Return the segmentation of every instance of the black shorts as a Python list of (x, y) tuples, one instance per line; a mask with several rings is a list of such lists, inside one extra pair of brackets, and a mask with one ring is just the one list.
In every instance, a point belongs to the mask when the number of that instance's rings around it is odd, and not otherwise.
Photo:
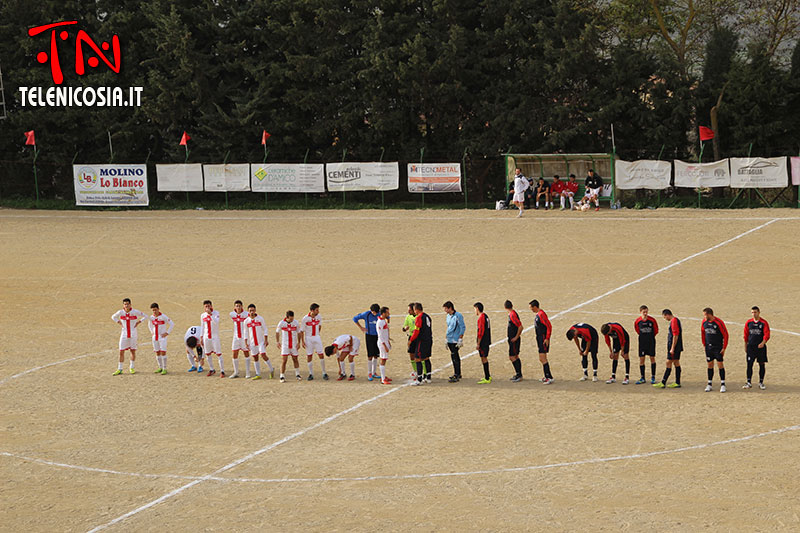
[(536, 338), (537, 345), (538, 349), (538, 353), (543, 354), (545, 354), (549, 352), (549, 343), (545, 345), (545, 337), (542, 335), (537, 335)]
[(767, 349), (765, 345), (763, 348), (753, 347), (747, 346), (746, 349), (747, 361), (749, 362), (756, 361), (760, 363), (764, 363), (768, 362), (767, 355)]
[(418, 343), (418, 339), (416, 339), (410, 343), (407, 350), (408, 354), (413, 355), (417, 354), (416, 353)]
[(679, 361), (681, 356), (681, 351), (676, 351), (674, 355), (672, 354), (668, 351), (667, 354), (667, 360), (672, 360)]
[(706, 357), (706, 361), (709, 362), (715, 361), (722, 362), (723, 360), (723, 355), (721, 352), (722, 348), (721, 347), (706, 345), (705, 350)]
[(615, 353), (621, 352), (625, 355), (628, 355), (630, 350), (630, 340), (629, 336), (626, 331), (625, 336), (625, 346), (623, 350), (619, 339), (612, 339), (612, 351)]
[[(596, 357), (597, 356), (598, 348), (598, 343), (595, 341), (593, 341), (590, 346), (589, 349), (589, 353), (594, 356)], [(586, 351), (587, 343), (584, 339), (581, 339), (581, 351)]]
[(508, 340), (509, 350), (509, 356), (518, 356), (520, 352), (521, 344), (521, 337), (516, 340), (517, 341)]
[(421, 359), (426, 359), (431, 357), (432, 347), (432, 342), (417, 342), (415, 357)]
[(489, 353), (490, 345), (488, 344), (482, 345), (484, 344), (478, 346), (478, 353), (479, 357), (488, 357)]
[(378, 336), (366, 334), (365, 337), (365, 342), (367, 349), (367, 357), (379, 357), (380, 354), (378, 346)]
[(656, 347), (655, 342), (644, 342), (644, 343), (640, 341), (639, 346), (639, 357), (654, 356), (656, 355)]

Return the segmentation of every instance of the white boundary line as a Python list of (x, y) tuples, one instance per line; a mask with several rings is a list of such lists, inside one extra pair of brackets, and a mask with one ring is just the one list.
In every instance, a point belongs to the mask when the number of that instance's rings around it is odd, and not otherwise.
[[(93, 533), (107, 528), (173, 497), (196, 485), (214, 477), (296, 438), (354, 411), (359, 409), (408, 386), (407, 384), (396, 386), (385, 392), (358, 403), (325, 419), (240, 458), (199, 479), (187, 483), (145, 504), (115, 518), (90, 530), (89, 533)], [(554, 319), (562, 315), (588, 305), (617, 292), (648, 279), (660, 273), (680, 265), (692, 259), (717, 249), (763, 228), (779, 220), (773, 218), (767, 222), (699, 252), (695, 253), (641, 277), (579, 304), (553, 315)], [(449, 363), (434, 372), (439, 372), (453, 364)], [(478, 352), (474, 351), (461, 359), (469, 358)], [(503, 339), (491, 345), (495, 346), (507, 340)], [(528, 331), (535, 326), (530, 326), (522, 331)]]
[(92, 356), (112, 352), (116, 350), (110, 349), (90, 353), (50, 363), (29, 369), (19, 373), (12, 375), (7, 378), (0, 380), (0, 386), (12, 380), (42, 369), (81, 359)]
[(621, 456), (615, 456), (549, 464), (455, 472), (445, 472), (418, 474), (408, 474), (350, 477), (294, 478), (229, 478), (213, 476), (184, 476), (169, 474), (161, 474), (126, 472), (54, 462), (0, 451), (0, 455), (45, 465), (84, 471), (136, 477), (177, 479), (198, 481), (215, 481), (225, 483), (255, 483), (272, 484), (295, 483), (314, 483), (422, 479), (446, 477), (459, 477), (540, 470), (646, 458), (708, 448), (741, 442), (778, 434), (800, 430), (800, 424), (746, 436), (664, 450), (639, 453)]

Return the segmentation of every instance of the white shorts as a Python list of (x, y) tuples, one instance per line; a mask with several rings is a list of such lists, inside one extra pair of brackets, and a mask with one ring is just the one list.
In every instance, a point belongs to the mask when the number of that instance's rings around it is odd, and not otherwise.
[(290, 356), (297, 357), (298, 355), (298, 350), (296, 345), (291, 348), (288, 348), (288, 346), (283, 346), (281, 351), (281, 355), (284, 356)]
[(379, 343), (379, 357), (382, 359), (388, 359), (389, 351), (385, 349), (384, 345), (383, 343)]
[(152, 340), (153, 348), (154, 352), (165, 351), (167, 350), (167, 337), (157, 338), (154, 337)]
[(602, 188), (590, 188), (586, 190), (585, 196), (586, 198), (590, 198), (593, 196), (600, 197), (602, 192)]
[(218, 355), (222, 355), (221, 348), (221, 342), (219, 337), (210, 339), (208, 338), (203, 338), (203, 348), (205, 354), (209, 354), (214, 353)]
[(524, 192), (522, 193), (515, 193), (513, 197), (513, 202), (517, 202), (521, 203), (524, 202)]
[(252, 341), (249, 345), (251, 355), (265, 355), (266, 353), (266, 348), (264, 344), (259, 345), (255, 345)]
[(245, 337), (239, 338), (234, 336), (232, 343), (232, 350), (240, 350), (249, 351), (248, 342)]
[(305, 339), (307, 355), (312, 355), (315, 353), (320, 354), (324, 354), (323, 344), (320, 336), (319, 335), (311, 337)]
[(359, 338), (354, 336), (353, 339), (353, 344), (352, 349), (349, 353), (349, 355), (357, 356), (360, 346), (360, 340)]
[(124, 336), (120, 336), (119, 345), (119, 350), (127, 350), (125, 349), (138, 350), (138, 340), (136, 335), (129, 338)]
[(566, 191), (562, 191), (561, 196), (568, 197), (573, 197), (574, 195), (574, 193), (573, 192), (569, 190), (564, 190)]

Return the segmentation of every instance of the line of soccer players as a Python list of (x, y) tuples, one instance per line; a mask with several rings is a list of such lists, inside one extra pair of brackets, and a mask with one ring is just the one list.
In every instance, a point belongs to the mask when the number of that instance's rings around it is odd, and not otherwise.
[[(338, 380), (355, 380), (355, 357), (359, 355), (360, 338), (347, 334), (338, 335), (331, 345), (324, 347), (321, 339), (322, 319), (319, 315), (319, 305), (314, 302), (299, 323), (289, 310), (275, 328), (275, 340), (281, 354), (280, 381), (285, 383), (287, 362), (291, 357), (296, 380), (301, 380), (298, 357), (301, 345), (306, 351), (309, 381), (314, 379), (314, 357), (318, 357), (323, 380), (328, 380), (324, 356), (335, 356), (338, 364)], [(684, 349), (682, 323), (668, 308), (661, 312), (667, 324), (667, 361), (662, 380), (656, 381), (656, 337), (659, 332), (657, 321), (650, 315), (647, 306), (643, 305), (633, 327), (638, 337), (640, 378), (634, 383), (646, 384), (645, 361), (650, 358), (650, 383), (657, 388), (681, 388), (680, 358)], [(234, 370), (229, 378), (240, 378), (239, 353), (244, 354), (246, 379), (261, 379), (261, 360), (267, 364), (270, 379), (274, 377), (275, 370), (266, 352), (269, 342), (268, 326), (252, 303), (245, 312), (242, 300), (236, 300), (229, 315), (233, 323), (232, 359)], [(166, 374), (167, 338), (174, 328), (174, 322), (153, 303), (150, 317), (132, 307), (130, 299), (124, 298), (123, 305), (111, 318), (121, 326), (118, 369), (113, 375), (122, 375), (125, 351), (130, 351), (130, 373), (134, 375), (137, 344), (137, 325), (147, 320), (158, 367), (154, 373)], [(225, 376), (220, 334), (220, 314), (207, 299), (200, 317), (201, 325), (188, 328), (183, 339), (190, 372), (204, 373), (204, 362), (208, 362), (207, 376), (215, 376), (214, 355), (219, 366), (219, 376)], [(352, 318), (364, 335), (367, 349), (368, 380), (390, 385), (393, 380), (386, 375), (386, 364), (392, 345), (389, 308), (373, 304), (370, 309)], [(430, 382), (433, 340), (431, 316), (424, 312), (421, 302), (409, 304), (402, 330), (407, 334), (407, 351), (410, 359), (412, 386)], [(719, 374), (721, 392), (726, 392), (724, 356), (728, 346), (729, 334), (724, 322), (709, 308), (704, 308), (701, 335), (708, 367), (707, 392), (712, 390), (715, 361)], [(751, 389), (754, 363), (759, 363), (759, 388), (763, 390), (767, 359), (766, 344), (770, 337), (769, 323), (761, 317), (759, 307), (752, 307), (752, 317), (744, 325), (744, 338), (747, 361), (747, 381), (743, 388)], [(625, 365), (624, 386), (630, 383), (630, 334), (616, 321), (601, 325), (600, 331), (609, 350), (612, 368), (607, 384), (616, 383), (620, 355)], [(599, 334), (591, 325), (581, 322), (573, 325), (566, 332), (567, 340), (574, 341), (580, 355), (583, 374), (579, 381), (589, 381), (588, 362), (591, 356), (593, 373), (591, 380), (597, 383)], [(548, 386), (554, 382), (548, 359), (553, 326), (537, 300), (532, 300), (528, 306), (534, 316), (534, 332), (543, 375), (540, 381)], [(443, 304), (447, 324), (446, 339), (454, 370), (448, 381), (455, 383), (462, 379), (460, 350), (466, 330), (463, 315), (456, 311), (452, 301)], [(509, 359), (514, 370), (511, 381), (518, 382), (523, 379), (520, 351), (523, 328), (521, 320), (511, 301), (506, 300), (504, 306), (508, 314), (507, 336)], [(478, 384), (492, 383), (488, 359), (491, 343), (491, 323), (480, 301), (473, 306), (477, 321), (476, 348), (485, 374)], [(668, 382), (674, 368), (675, 382)], [(255, 370), (251, 374), (251, 356)]]

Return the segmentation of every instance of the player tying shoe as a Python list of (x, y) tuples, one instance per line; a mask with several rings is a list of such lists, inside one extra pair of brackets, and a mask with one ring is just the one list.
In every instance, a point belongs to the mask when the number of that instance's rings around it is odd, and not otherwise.
[(492, 380), (489, 368), (488, 358), (491, 342), (491, 328), (489, 318), (484, 312), (484, 305), (480, 302), (475, 302), (474, 307), (475, 313), (478, 317), (477, 322), (477, 326), (476, 349), (481, 360), (484, 372), (484, 378), (478, 381), (478, 384), (490, 384)]
[(716, 361), (719, 371), (721, 385), (720, 386), (720, 393), (726, 392), (725, 377), (725, 370), (723, 361), (729, 338), (727, 329), (723, 321), (719, 318), (714, 316), (713, 310), (708, 307), (703, 310), (704, 319), (701, 325), (701, 332), (702, 342), (705, 348), (706, 359), (708, 366), (708, 381), (704, 392), (709, 392), (713, 390), (712, 384), (714, 373), (714, 361)]
[(748, 389), (752, 388), (751, 380), (752, 380), (754, 362), (758, 361), (759, 367), (759, 389), (764, 390), (765, 388), (764, 381), (766, 369), (766, 364), (768, 361), (766, 344), (770, 337), (770, 330), (768, 322), (760, 317), (760, 308), (754, 305), (751, 309), (752, 318), (747, 321), (744, 327), (744, 339), (746, 347), (747, 369), (747, 381), (743, 388)]
[[(274, 374), (274, 369), (266, 353), (266, 348), (269, 344), (266, 322), (262, 316), (258, 314), (254, 304), (248, 304), (248, 317), (244, 322), (244, 326), (248, 334), (248, 346), (254, 362), (255, 374), (252, 379), (257, 380), (261, 379), (261, 369), (259, 357), (264, 360), (269, 369), (269, 378), (273, 380)], [(250, 378), (250, 360), (246, 356), (246, 378)]]
[(219, 330), (220, 317), (219, 312), (214, 310), (212, 302), (208, 300), (203, 301), (204, 311), (201, 315), (201, 323), (203, 327), (203, 348), (208, 360), (209, 370), (206, 376), (213, 376), (217, 371), (214, 369), (213, 356), (216, 355), (220, 366), (220, 377), (225, 377), (221, 347), (221, 340)]
[(297, 381), (303, 380), (299, 372), (298, 349), (298, 336), (300, 327), (298, 322), (294, 318), (294, 311), (288, 310), (284, 319), (280, 321), (276, 329), (276, 338), (282, 357), (281, 365), (280, 382), (282, 383), (286, 382), (285, 373), (288, 357), (291, 356)]
[(582, 359), (582, 363), (583, 375), (579, 381), (588, 381), (588, 356), (590, 353), (592, 358), (593, 374), (592, 381), (597, 383), (598, 359), (597, 355), (599, 343), (599, 337), (597, 331), (592, 326), (585, 323), (578, 323), (570, 327), (566, 334), (567, 339), (571, 341), (573, 340), (578, 348)]
[(639, 308), (641, 315), (634, 321), (634, 327), (638, 337), (640, 378), (635, 384), (642, 384), (646, 382), (645, 373), (645, 358), (649, 355), (651, 364), (651, 383), (655, 385), (656, 365), (655, 357), (656, 351), (656, 336), (658, 333), (658, 328), (656, 320), (648, 315), (649, 311), (647, 305), (643, 305)]
[[(662, 381), (653, 385), (656, 388), (681, 388), (681, 375), (680, 356), (683, 350), (682, 333), (682, 327), (679, 319), (673, 315), (670, 309), (663, 309), (662, 316), (669, 324), (667, 332), (667, 359), (665, 372)], [(675, 367), (675, 382), (667, 385), (673, 366)]]
[(605, 382), (608, 384), (616, 383), (616, 374), (620, 353), (625, 361), (625, 378), (621, 384), (625, 385), (629, 384), (630, 362), (629, 356), (630, 340), (628, 332), (618, 323), (611, 322), (601, 325), (601, 332), (610, 351), (609, 357), (612, 359), (612, 373), (610, 379)]
[(319, 317), (319, 305), (315, 303), (311, 303), (309, 312), (301, 321), (301, 343), (307, 352), (307, 362), (309, 373), (307, 380), (314, 380), (313, 369), (313, 357), (316, 353), (320, 361), (320, 365), (322, 372), (322, 377), (324, 381), (330, 379), (325, 368), (325, 362), (321, 337), (321, 317)]
[(390, 332), (389, 328), (390, 314), (388, 307), (382, 307), (380, 310), (379, 318), (376, 324), (376, 329), (378, 337), (378, 344), (380, 359), (380, 371), (381, 383), (387, 385), (391, 384), (392, 380), (386, 376), (386, 364), (391, 346)]
[(236, 300), (234, 303), (234, 310), (230, 312), (230, 316), (234, 324), (233, 338), (232, 343), (232, 360), (234, 371), (230, 378), (239, 378), (239, 363), (238, 356), (240, 349), (244, 354), (246, 365), (246, 377), (250, 377), (250, 353), (248, 343), (247, 334), (243, 324), (248, 319), (248, 314), (244, 310), (242, 300)]
[(150, 307), (153, 314), (149, 317), (148, 326), (152, 335), (152, 341), (158, 367), (155, 373), (164, 375), (167, 374), (166, 362), (167, 360), (166, 352), (167, 348), (167, 337), (172, 331), (174, 327), (174, 322), (166, 315), (161, 313), (157, 303), (152, 303)]
[(135, 374), (135, 357), (138, 346), (138, 336), (136, 327), (147, 318), (141, 311), (132, 308), (131, 301), (128, 297), (122, 300), (123, 308), (112, 315), (112, 320), (121, 325), (121, 333), (119, 341), (119, 356), (118, 369), (112, 375), (121, 375), (123, 370), (124, 358), (124, 354), (126, 350), (130, 350), (130, 365), (129, 370), (130, 374)]
[(515, 373), (510, 379), (513, 382), (518, 382), (523, 379), (521, 361), (519, 358), (521, 344), (522, 324), (518, 314), (513, 308), (513, 304), (510, 300), (506, 300), (504, 306), (508, 313), (507, 339), (509, 348), (508, 355), (514, 369)]
[(540, 361), (543, 366), (543, 374), (542, 383), (548, 385), (554, 382), (547, 356), (549, 350), (552, 327), (547, 315), (539, 306), (538, 300), (534, 299), (529, 304), (529, 308), (534, 314), (534, 318), (535, 332)]
[(432, 324), (430, 316), (424, 312), (422, 304), (419, 302), (414, 303), (415, 321), (415, 330), (409, 340), (409, 346), (416, 342), (415, 361), (417, 376), (417, 380), (411, 383), (413, 385), (419, 385), (431, 382), (431, 364), (430, 359), (432, 351)]
[(325, 347), (325, 355), (328, 356), (336, 355), (340, 371), (337, 381), (341, 381), (345, 379), (346, 375), (345, 359), (349, 359), (350, 373), (347, 381), (353, 381), (355, 378), (355, 364), (354, 359), (358, 354), (360, 346), (360, 339), (351, 335), (344, 334), (337, 337), (330, 346)]
[(203, 371), (203, 362), (204, 354), (202, 346), (202, 326), (193, 326), (188, 328), (184, 337), (184, 344), (186, 348), (186, 352), (187, 358), (191, 366), (188, 372), (197, 372), (199, 373)]

